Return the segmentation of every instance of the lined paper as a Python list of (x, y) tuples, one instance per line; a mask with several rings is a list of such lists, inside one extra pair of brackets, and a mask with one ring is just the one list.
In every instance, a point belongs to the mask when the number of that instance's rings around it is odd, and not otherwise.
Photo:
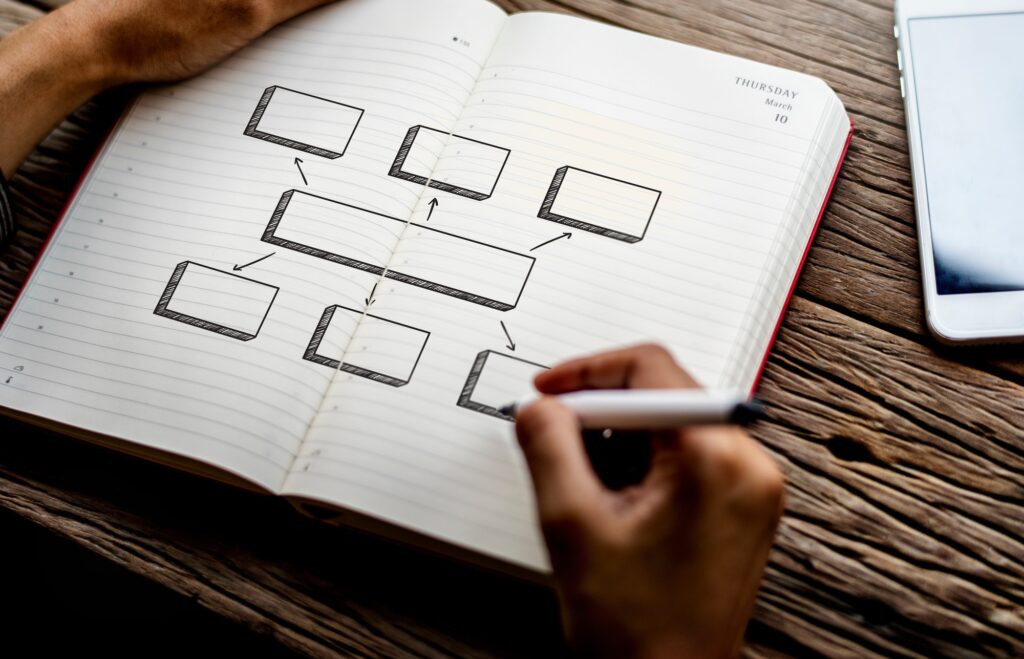
[[(448, 130), (460, 113), (504, 17), (495, 7), (440, 0), (427, 5), (399, 0), (351, 0), (308, 14), (281, 27), (206, 74), (185, 83), (144, 93), (105, 148), (0, 334), (0, 405), (211, 463), (278, 491), (335, 372), (302, 357), (325, 307), (336, 304), (361, 309), (376, 279), (371, 275), (260, 241), (282, 193), (296, 187), (378, 212), (406, 218), (419, 199), (421, 186), (386, 175), (407, 128), (422, 122)], [(186, 261), (227, 273), (235, 273), (280, 289), (257, 336), (246, 341), (153, 313), (177, 266)], [(266, 89), (276, 85), (365, 111), (346, 146), (335, 130), (324, 131), (321, 147), (345, 155), (333, 159), (244, 133)], [(264, 129), (286, 138), (288, 109), (271, 106)], [(291, 142), (318, 142), (316, 122), (304, 124)], [(226, 303), (212, 295), (189, 302), (189, 310)], [(235, 312), (210, 314), (210, 324), (231, 323)], [(238, 273), (233, 268), (271, 253), (275, 255)], [(293, 160), (298, 156), (309, 184), (305, 186)], [(346, 111), (346, 129), (355, 123), (354, 111)], [(238, 319), (248, 332), (258, 324)], [(217, 280), (230, 285), (231, 274)]]
[[(484, 1), (345, 0), (288, 23), (193, 81), (143, 94), (102, 153), (0, 335), (0, 405), (208, 462), (275, 491), (346, 508), (531, 569), (548, 569), (527, 474), (498, 398), (529, 393), (531, 375), (572, 356), (643, 341), (663, 342), (703, 385), (747, 389), (754, 378), (842, 148), (847, 118), (833, 93), (818, 79), (566, 17), (531, 12), (510, 17)], [(785, 111), (742, 80), (788, 90)]]
[[(431, 215), (432, 191), (421, 197), (412, 221), (445, 231), (537, 259), (516, 307), (504, 312), (384, 279), (372, 313), (432, 332), (413, 379), (399, 389), (386, 392), (365, 379), (343, 373), (333, 382), (286, 485), (286, 491), (328, 501), (342, 493), (345, 506), (536, 570), (548, 566), (535, 521), (529, 483), (508, 422), (457, 404), (481, 350), (538, 365), (521, 371), (528, 374), (573, 356), (642, 341), (666, 343), (684, 366), (706, 385), (749, 387), (757, 370), (744, 353), (747, 345), (765, 344), (781, 307), (783, 283), (787, 289), (838, 156), (832, 144), (847, 134), (834, 119), (844, 114), (831, 91), (817, 79), (565, 17), (526, 13), (509, 18), (452, 132), (512, 152), (491, 197), (484, 201), (443, 194)], [(635, 187), (635, 194), (623, 194), (610, 185), (575, 187), (571, 203), (552, 205), (614, 229), (604, 234), (538, 216), (559, 170), (567, 165)], [(768, 81), (797, 90), (799, 100), (785, 125), (775, 123), (776, 111), (735, 82), (737, 76)], [(430, 236), (411, 224), (392, 257), (394, 267), (432, 250)], [(444, 148), (433, 173), (435, 180), (474, 169), (451, 141)], [(435, 261), (448, 281), (470, 271), (453, 259)], [(654, 206), (649, 189), (660, 193), (645, 233), (634, 228), (636, 215)], [(362, 350), (375, 350), (373, 332), (359, 330)], [(567, 231), (573, 235), (530, 251)], [(527, 394), (531, 386), (525, 375), (518, 394)], [(633, 224), (611, 224), (625, 214)]]

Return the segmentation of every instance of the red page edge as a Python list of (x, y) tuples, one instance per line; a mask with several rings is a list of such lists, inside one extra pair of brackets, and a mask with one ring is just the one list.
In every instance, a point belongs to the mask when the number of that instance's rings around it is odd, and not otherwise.
[(839, 177), (851, 144), (855, 128), (851, 119), (850, 127), (844, 147), (841, 153), (831, 182), (822, 202), (818, 215), (809, 237), (789, 290), (786, 299), (775, 325), (773, 332), (750, 390), (750, 395), (754, 396), (764, 373), (772, 350), (782, 326), (787, 311), (798, 284), (803, 269), (807, 260), (816, 235)]
[(14, 310), (17, 306), (40, 265), (43, 257), (46, 253), (58, 230), (65, 220), (72, 204), (78, 195), (85, 181), (95, 166), (97, 161), (106, 148), (115, 131), (121, 124), (127, 113), (135, 103), (133, 99), (127, 105), (119, 118), (107, 130), (101, 142), (93, 153), (74, 186), (58, 216), (58, 220), (54, 222), (46, 239), (28, 271), (19, 291), (6, 315), (0, 325), (0, 331), (6, 328), (7, 323), (11, 317)]

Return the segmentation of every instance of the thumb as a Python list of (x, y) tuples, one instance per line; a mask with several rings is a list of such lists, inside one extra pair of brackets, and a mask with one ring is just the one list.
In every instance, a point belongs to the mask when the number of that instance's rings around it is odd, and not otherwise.
[(546, 397), (530, 405), (517, 414), (516, 425), (518, 439), (531, 474), (541, 524), (547, 528), (568, 524), (575, 527), (585, 524), (597, 510), (602, 492), (602, 486), (593, 470), (586, 454), (578, 422), (574, 414), (554, 398)]

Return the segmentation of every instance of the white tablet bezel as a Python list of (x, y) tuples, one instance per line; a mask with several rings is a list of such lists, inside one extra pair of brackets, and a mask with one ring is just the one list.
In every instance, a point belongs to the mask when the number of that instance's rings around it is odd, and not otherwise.
[(938, 339), (947, 342), (981, 343), (1024, 339), (1024, 291), (944, 295), (937, 294), (929, 211), (922, 150), (910, 38), (909, 21), (915, 18), (969, 16), (1006, 13), (1024, 13), (1024, 0), (897, 0), (895, 34), (897, 38), (901, 65), (901, 84), (904, 96), (913, 181), (926, 316), (929, 328)]

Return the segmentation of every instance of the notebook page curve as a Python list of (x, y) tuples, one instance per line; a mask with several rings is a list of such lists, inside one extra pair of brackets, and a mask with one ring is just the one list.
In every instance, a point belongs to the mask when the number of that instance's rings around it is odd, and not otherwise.
[[(775, 247), (780, 232), (791, 232), (791, 198), (805, 206), (816, 190), (802, 178), (806, 161), (816, 166), (833, 156), (816, 140), (817, 126), (833, 102), (832, 92), (815, 78), (565, 17), (526, 13), (510, 17), (453, 133), (510, 150), (491, 195), (484, 201), (457, 195), (443, 196), (428, 226), (535, 259), (516, 305), (493, 309), (423, 288), (385, 282), (375, 313), (431, 329), (430, 342), (410, 383), (384, 396), (358, 377), (336, 382), (327, 398), (338, 409), (315, 426), (295, 463), (308, 470), (294, 474), (288, 485), (314, 498), (328, 498), (337, 481), (346, 483), (345, 506), (541, 571), (547, 565), (534, 517), (530, 487), (509, 423), (483, 411), (494, 405), (473, 404), (471, 380), (479, 363), (519, 374), (521, 395), (530, 392), (529, 373), (576, 355), (641, 341), (661, 341), (704, 385), (740, 385), (734, 349), (755, 326), (751, 319), (776, 265)], [(467, 253), (456, 260), (431, 259), (436, 280), (459, 279), (478, 288), (507, 284), (511, 272)], [(478, 163), (447, 143), (433, 173), (437, 180), (487, 172), (488, 159)], [(406, 236), (392, 262), (416, 262), (433, 254), (434, 243), (427, 234)], [(767, 92), (746, 82), (772, 84), (791, 111), (766, 103)], [(415, 221), (431, 212), (421, 199)], [(510, 368), (521, 361), (535, 365), (535, 370)], [(484, 268), (476, 277), (465, 277), (475, 266)]]
[[(332, 377), (332, 370), (304, 358), (313, 332), (330, 305), (361, 309), (377, 277), (264, 239), (285, 194), (298, 189), (375, 212), (406, 218), (419, 199), (421, 186), (386, 175), (407, 130), (418, 123), (450, 127), (462, 108), (490, 42), (454, 48), (451, 37), (496, 29), (504, 15), (486, 3), (439, 12), (408, 0), (351, 0), (311, 12), (281, 26), (201, 77), (142, 94), (105, 146), (0, 334), (1, 405), (207, 462), (278, 491)], [(398, 233), (374, 227), (361, 233), (360, 258), (384, 260), (397, 243)], [(318, 230), (293, 241), (316, 244)], [(304, 230), (325, 218), (307, 215)]]

